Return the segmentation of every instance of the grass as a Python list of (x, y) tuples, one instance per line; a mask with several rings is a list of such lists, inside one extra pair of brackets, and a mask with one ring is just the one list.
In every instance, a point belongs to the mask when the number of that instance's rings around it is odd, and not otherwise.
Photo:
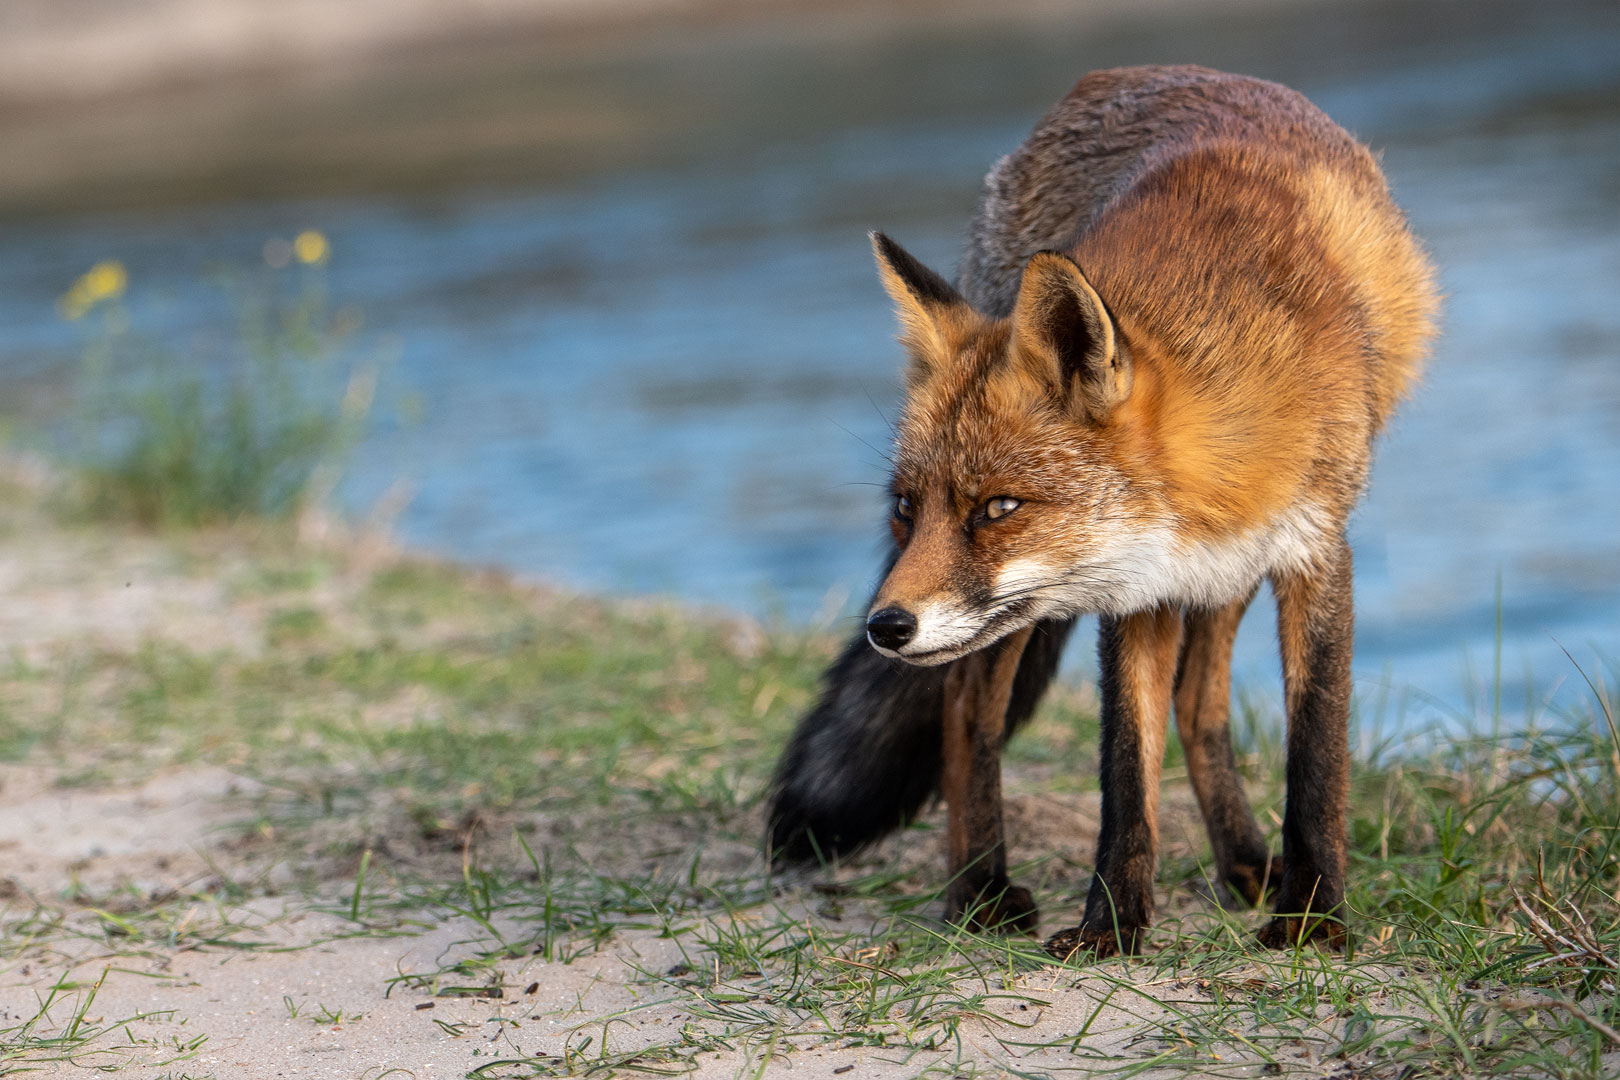
[[(64, 1064), (86, 1069), (118, 1068), (128, 1047), (136, 1041), (129, 1030), (140, 1021), (154, 1019), (154, 1014), (137, 1015), (111, 1021), (90, 1015), (98, 992), (111, 969), (105, 967), (96, 981), (87, 985), (63, 978), (49, 986), (34, 1012), (8, 1024), (9, 1017), (0, 1018), (0, 1076), (34, 1072), (51, 1065)], [(198, 1036), (155, 1048), (154, 1065), (160, 1068), (192, 1058), (208, 1037)]]
[[(258, 627), (249, 647), (196, 644), (155, 635), (128, 651), (71, 641), (0, 670), (4, 756), (88, 789), (135, 781), (164, 769), (221, 766), (246, 779), (219, 873), (170, 895), (80, 888), (11, 900), (1, 920), (0, 964), (93, 951), (112, 962), (198, 951), (284, 947), (277, 924), (303, 910), (329, 919), (323, 942), (462, 928), (441, 964), (404, 969), (381, 993), (486, 1005), (497, 1038), (468, 1067), (485, 1077), (684, 1070), (717, 1059), (741, 1074), (833, 1048), (856, 1048), (908, 1074), (995, 1072), (987, 1053), (1034, 1076), (1075, 1068), (1112, 1074), (1252, 1075), (1255, 1070), (1352, 1076), (1613, 1075), (1620, 1022), (1620, 742), (1601, 682), (1584, 713), (1543, 718), (1544, 726), (1357, 762), (1351, 830), (1355, 944), (1346, 956), (1256, 952), (1248, 942), (1258, 917), (1197, 902), (1207, 849), (1168, 837), (1159, 883), (1167, 899), (1150, 955), (1136, 961), (1054, 966), (1029, 940), (982, 938), (937, 923), (943, 883), (934, 820), (880, 851), (825, 873), (774, 881), (754, 857), (763, 779), (836, 642), (802, 633), (520, 588), (494, 576), (407, 560), (371, 567), (267, 533), (242, 530), (165, 539), (174, 575), (223, 582), (224, 620)], [(1009, 754), (1009, 796), (1033, 821), (1013, 830), (1020, 877), (1053, 915), (1078, 910), (1087, 881), (1090, 840), (1052, 841), (1094, 798), (1094, 724), (1085, 694), (1061, 692)], [(615, 1007), (556, 1012), (571, 1033), (561, 1050), (533, 1051), (524, 989), (561, 965), (596, 965), (611, 956), (628, 995)], [(26, 1061), (72, 1058), (117, 1033), (58, 1018), (58, 1002), (5, 1038)], [(1279, 755), (1261, 740), (1243, 754), (1263, 822), (1280, 811)], [(337, 1004), (294, 999), (301, 1016), (345, 1015)], [(467, 1019), (433, 1015), (446, 1037), (471, 1037)], [(1173, 780), (1166, 813), (1188, 800)]]
[(367, 420), (377, 382), (378, 364), (353, 360), (350, 341), (360, 318), (351, 308), (330, 308), (323, 271), (330, 250), (323, 236), (312, 232), (300, 235), (291, 269), (218, 275), (237, 325), (208, 330), (218, 343), (218, 356), (183, 354), (140, 332), (134, 317), (145, 309), (125, 304), (127, 275), (118, 263), (102, 263), (85, 274), (62, 299), (62, 314), (86, 327), (75, 416), (56, 440), (57, 456), (73, 465), (77, 478), (69, 503), (92, 518), (132, 519), (146, 526), (197, 526), (251, 517), (276, 519), (328, 494)]

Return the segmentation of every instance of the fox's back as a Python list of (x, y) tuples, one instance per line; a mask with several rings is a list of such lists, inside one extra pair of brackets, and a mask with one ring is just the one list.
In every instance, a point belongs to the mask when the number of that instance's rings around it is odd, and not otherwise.
[[(1301, 95), (1276, 83), (1189, 66), (1122, 68), (1088, 74), (1042, 120), (1025, 143), (991, 169), (960, 275), (963, 294), (984, 313), (1002, 317), (1012, 309), (1023, 264), (1038, 250), (1077, 251), (1104, 232), (1156, 227), (1175, 235), (1174, 244), (1144, 245), (1146, 256), (1197, 263), (1199, 275), (1256, 276), (1279, 261), (1262, 249), (1269, 241), (1295, 250), (1306, 244), (1335, 280), (1340, 306), (1359, 324), (1347, 330), (1369, 343), (1366, 359), (1375, 430), (1418, 374), (1430, 335), (1436, 302), (1430, 266), (1408, 231), (1370, 152)], [(1185, 220), (1136, 222), (1146, 191), (1169, 183), (1217, 207), (1187, 205)], [(1174, 289), (1189, 270), (1170, 266), (1092, 267), (1080, 259), (1087, 273), (1124, 275), (1123, 288)], [(1251, 248), (1248, 267), (1213, 262), (1235, 241)], [(1246, 175), (1272, 194), (1239, 191)], [(1248, 282), (1256, 291), (1277, 291), (1279, 282)], [(1219, 237), (1223, 222), (1240, 237)], [(1209, 341), (1211, 352), (1231, 351)]]

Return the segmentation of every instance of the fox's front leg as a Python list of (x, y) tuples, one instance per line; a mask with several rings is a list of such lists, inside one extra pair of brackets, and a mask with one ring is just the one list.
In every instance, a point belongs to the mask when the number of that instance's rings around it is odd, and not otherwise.
[(1230, 673), (1233, 643), (1251, 596), (1245, 596), (1220, 608), (1187, 610), (1180, 664), (1174, 691), (1174, 710), (1189, 777), (1207, 827), (1220, 881), (1249, 904), (1259, 904), (1267, 891), (1274, 893), (1281, 879), (1282, 859), (1272, 857), (1243, 792), (1232, 748), (1229, 729)]
[(1136, 952), (1153, 915), (1153, 884), (1156, 864), (1158, 789), (1183, 620), (1178, 609), (1164, 605), (1152, 611), (1101, 619), (1099, 642), (1101, 705), (1101, 823), (1095, 873), (1080, 926), (1054, 934), (1047, 944), (1048, 951), (1062, 959), (1084, 950), (1100, 956)]
[(946, 674), (943, 716), (943, 787), (948, 806), (948, 860), (951, 879), (947, 895), (947, 919), (981, 930), (1001, 929), (1034, 932), (1038, 914), (1029, 890), (1011, 885), (1007, 876), (1002, 811), (1000, 760), (1005, 734), (1005, 719), (1014, 680), (1031, 628), (1014, 633), (996, 645), (953, 662)]
[(1348, 725), (1353, 637), (1352, 564), (1349, 546), (1341, 536), (1330, 556), (1311, 571), (1273, 577), (1287, 703), (1286, 806), (1283, 827), (1283, 869), (1275, 905), (1276, 916), (1260, 931), (1260, 943), (1273, 948), (1289, 947), (1311, 939), (1341, 947), (1346, 932), (1342, 921), (1346, 856), (1346, 808), (1349, 780)]

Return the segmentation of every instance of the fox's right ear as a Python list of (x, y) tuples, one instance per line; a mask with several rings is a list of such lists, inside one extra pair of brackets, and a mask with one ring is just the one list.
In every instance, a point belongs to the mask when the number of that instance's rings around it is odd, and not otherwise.
[(1035, 375), (1055, 388), (1072, 409), (1098, 423), (1131, 394), (1132, 368), (1128, 354), (1119, 346), (1113, 320), (1105, 305), (1075, 262), (1060, 253), (1045, 251), (1032, 256), (1024, 270), (1012, 318), (1015, 347)]
[(968, 308), (967, 302), (944, 278), (924, 265), (883, 233), (874, 231), (870, 235), (881, 281), (895, 304), (902, 331), (902, 339), (911, 349), (915, 358), (926, 364), (945, 357), (947, 352), (944, 328), (950, 313)]

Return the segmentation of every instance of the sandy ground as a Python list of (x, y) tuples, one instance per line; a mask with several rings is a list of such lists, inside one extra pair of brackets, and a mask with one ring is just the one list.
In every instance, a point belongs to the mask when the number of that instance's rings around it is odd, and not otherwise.
[[(97, 933), (32, 951), (0, 970), (0, 1027), (37, 1014), (54, 984), (74, 987), (57, 995), (42, 1031), (70, 1026), (93, 985), (95, 995), (83, 1025), (117, 1028), (45, 1075), (81, 1075), (84, 1066), (120, 1067), (120, 1076), (375, 1077), (386, 1069), (404, 1069), (420, 1079), (459, 1077), (501, 1059), (543, 1059), (535, 1064), (565, 1070), (572, 1053), (585, 1072), (605, 1030), (613, 1054), (663, 1042), (689, 1022), (691, 998), (647, 977), (692, 963), (691, 946), (643, 929), (619, 933), (601, 951), (565, 964), (517, 956), (500, 970), (503, 997), (434, 997), (427, 987), (389, 986), (396, 976), (437, 970), (488, 937), (470, 920), (452, 919), (396, 936), (354, 936), (354, 924), (284, 895), (247, 901), (228, 913), (232, 921), (262, 927), (237, 936), (257, 947), (113, 951)], [(215, 872), (250, 872), (230, 840), (241, 828), (252, 783), (215, 767), (170, 770), (135, 788), (59, 788), (37, 770), (9, 767), (0, 773), (0, 861), (6, 868), (4, 909), (14, 917), (38, 902), (51, 906), (72, 889), (99, 896), (121, 887), (152, 897), (204, 883)], [(1136, 1057), (1141, 1021), (1167, 1015), (1155, 998), (1199, 996), (1185, 977), (1156, 978), (1150, 965), (1112, 965), (1106, 977), (1083, 979), (1053, 970), (1005, 982), (1005, 998), (991, 1006), (1007, 1023), (964, 1022), (960, 1049), (920, 1054), (832, 1043), (813, 1031), (777, 1045), (770, 1074), (915, 1076), (931, 1065), (1073, 1070), (1084, 1060), (1050, 1048), (1026, 1052), (1013, 1045), (1069, 1038), (1089, 1023), (1085, 1053)], [(704, 1054), (699, 1076), (751, 1075), (762, 1063), (759, 1052)], [(1140, 992), (1116, 992), (1115, 979), (1140, 984)], [(772, 1003), (738, 987), (764, 1009)]]
[[(36, 1015), (56, 984), (73, 987), (58, 994), (40, 1030), (68, 1028), (94, 985), (93, 1004), (81, 1023), (115, 1029), (45, 1075), (81, 1075), (85, 1066), (120, 1066), (120, 1076), (375, 1077), (387, 1069), (405, 1069), (420, 1079), (460, 1076), (500, 1059), (532, 1059), (563, 1072), (572, 1052), (585, 1072), (605, 1030), (614, 1055), (665, 1042), (686, 1023), (711, 1028), (688, 1013), (692, 999), (647, 976), (706, 964), (690, 945), (644, 930), (621, 931), (601, 951), (565, 964), (518, 956), (500, 968), (503, 997), (434, 997), (427, 987), (389, 986), (398, 975), (438, 970), (489, 937), (470, 920), (454, 918), (391, 935), (354, 935), (354, 926), (284, 889), (293, 876), (285, 865), (255, 863), (252, 850), (234, 842), (250, 821), (254, 782), (217, 767), (167, 769), (135, 787), (63, 787), (37, 766), (0, 768), (0, 918), (18, 918), (37, 906), (59, 910), (87, 933), (77, 940), (60, 936), (0, 966), (0, 1028)], [(813, 1030), (778, 1045), (770, 1074), (915, 1076), (931, 1065), (1073, 1070), (1083, 1059), (1048, 1049), (1026, 1052), (1013, 1045), (1069, 1038), (1089, 1023), (1085, 1054), (1143, 1056), (1133, 1049), (1143, 1020), (1166, 1016), (1156, 997), (1198, 995), (1185, 978), (1156, 978), (1150, 965), (1111, 965), (1105, 977), (1082, 979), (1052, 970), (1003, 983), (1006, 998), (991, 1007), (1007, 1024), (964, 1021), (961, 1047), (924, 1055), (833, 1043)], [(94, 910), (76, 910), (71, 895), (159, 897), (205, 886), (221, 872), (270, 892), (223, 912), (192, 909), (179, 922), (219, 918), (251, 927), (234, 938), (255, 948), (120, 949), (99, 933)], [(750, 1075), (762, 1064), (756, 1051), (703, 1055), (700, 1076)], [(1029, 843), (1034, 821), (1050, 817), (1030, 798), (1009, 806), (1014, 840)], [(758, 856), (736, 844), (713, 855), (720, 862), (744, 865)], [(1115, 979), (1141, 984), (1141, 993), (1116, 992)], [(736, 988), (764, 1009), (772, 1004), (752, 989)], [(1066, 913), (1047, 919), (1054, 930)]]
[[(620, 933), (602, 951), (562, 965), (518, 956), (501, 969), (503, 997), (434, 997), (427, 988), (389, 985), (397, 975), (435, 971), (484, 935), (472, 922), (456, 918), (405, 936), (352, 936), (353, 924), (282, 899), (248, 901), (231, 917), (265, 927), (244, 937), (261, 945), (252, 951), (223, 948), (113, 955), (94, 938), (38, 952), (0, 972), (0, 1026), (32, 1016), (58, 981), (77, 985), (58, 996), (44, 1028), (68, 1026), (93, 984), (97, 989), (85, 1026), (121, 1025), (45, 1075), (82, 1075), (85, 1066), (120, 1067), (119, 1076), (373, 1077), (400, 1068), (421, 1080), (456, 1077), (503, 1059), (538, 1059), (536, 1066), (587, 1071), (605, 1030), (612, 1054), (665, 1042), (691, 1018), (690, 1001), (645, 974), (677, 970), (693, 958), (681, 944), (645, 930)], [(10, 872), (9, 907), (14, 914), (33, 896), (47, 898), (75, 880), (94, 891), (119, 880), (153, 894), (194, 881), (233, 861), (226, 844), (245, 782), (215, 768), (171, 772), (130, 790), (63, 791), (12, 768), (0, 776), (0, 857)], [(1050, 970), (1005, 982), (1005, 998), (990, 1006), (1006, 1023), (964, 1022), (961, 1047), (923, 1054), (831, 1044), (813, 1031), (777, 1045), (769, 1075), (915, 1076), (931, 1067), (1072, 1071), (1086, 1060), (1059, 1049), (1022, 1050), (1017, 1045), (1069, 1038), (1087, 1026), (1086, 1055), (1140, 1057), (1141, 1021), (1167, 1015), (1157, 998), (1198, 999), (1199, 988), (1183, 976), (1157, 977), (1151, 965), (1113, 965), (1101, 979)], [(765, 1063), (758, 1051), (703, 1055), (698, 1076), (751, 1075)], [(1139, 989), (1116, 990), (1120, 978)]]

